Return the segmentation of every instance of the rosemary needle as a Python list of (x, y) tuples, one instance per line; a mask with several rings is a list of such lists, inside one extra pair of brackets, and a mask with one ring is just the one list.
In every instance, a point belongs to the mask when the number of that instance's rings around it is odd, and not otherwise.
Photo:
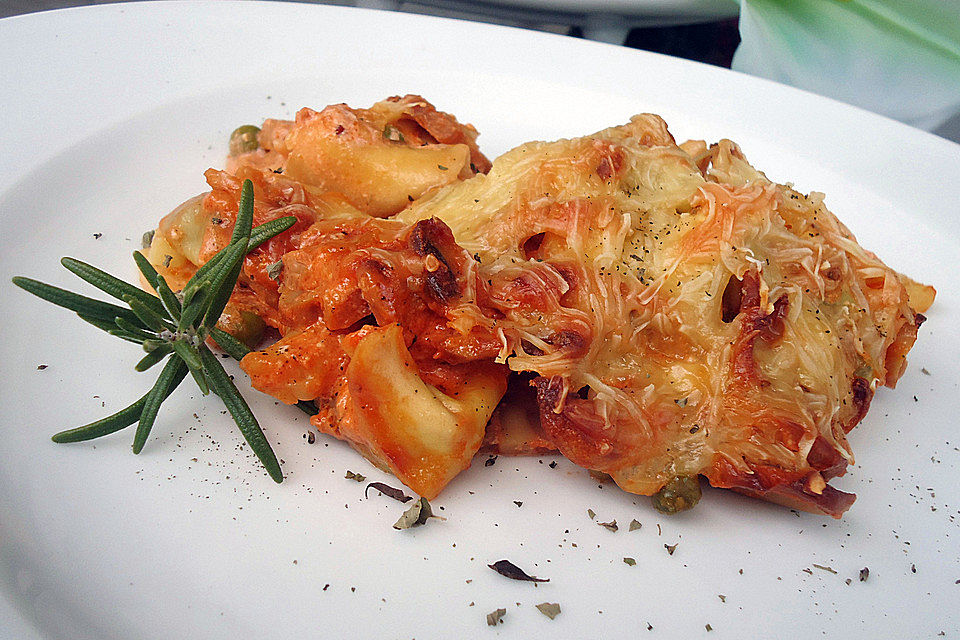
[(240, 360), (246, 352), (246, 346), (215, 326), (233, 291), (247, 253), (295, 224), (296, 218), (288, 216), (253, 227), (253, 184), (244, 180), (237, 218), (229, 244), (198, 269), (178, 295), (142, 254), (134, 253), (134, 260), (145, 281), (158, 292), (154, 296), (93, 266), (69, 257), (60, 260), (63, 266), (98, 289), (125, 303), (125, 307), (87, 297), (28, 278), (14, 276), (13, 284), (47, 301), (75, 312), (81, 319), (110, 334), (141, 345), (147, 354), (134, 366), (137, 371), (144, 371), (166, 359), (166, 363), (152, 389), (137, 401), (112, 415), (92, 423), (54, 434), (53, 440), (59, 443), (83, 441), (107, 435), (138, 423), (132, 450), (138, 454), (145, 445), (156, 419), (161, 404), (190, 372), (204, 396), (211, 390), (221, 398), (245, 439), (272, 479), (280, 483), (283, 478), (279, 463), (255, 417), (216, 357), (204, 343), (211, 336), (232, 356)]

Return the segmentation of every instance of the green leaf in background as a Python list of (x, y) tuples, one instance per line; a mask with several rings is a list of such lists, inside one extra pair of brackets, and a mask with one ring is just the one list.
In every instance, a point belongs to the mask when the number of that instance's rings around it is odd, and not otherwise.
[(840, 100), (928, 130), (934, 129), (960, 112), (960, 0), (740, 0), (740, 43), (731, 65), (735, 70), (781, 82)]

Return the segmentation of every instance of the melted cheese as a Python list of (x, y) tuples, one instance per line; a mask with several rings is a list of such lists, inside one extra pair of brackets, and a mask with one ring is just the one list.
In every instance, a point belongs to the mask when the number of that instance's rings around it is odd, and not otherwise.
[[(541, 411), (550, 437), (573, 462), (609, 473), (624, 489), (650, 495), (675, 476), (705, 474), (715, 485), (764, 490), (773, 474), (778, 482), (810, 480), (815, 494), (822, 479), (806, 457), (819, 437), (844, 459), (853, 460), (844, 435), (865, 412), (862, 385), (893, 384), (902, 371), (901, 357), (890, 357), (898, 340), (911, 344), (917, 322), (899, 276), (862, 248), (815, 194), (808, 197), (770, 181), (748, 164), (734, 143), (686, 145), (697, 157), (675, 144), (659, 117), (647, 115), (585, 138), (522, 145), (497, 159), (489, 173), (450, 187), (399, 214), (407, 222), (437, 216), (452, 228), (459, 243), (481, 260), (480, 278), (487, 282), (494, 327), (505, 339), (501, 355), (513, 370), (537, 372), (541, 377)], [(749, 301), (724, 322), (724, 295), (730, 285)]]

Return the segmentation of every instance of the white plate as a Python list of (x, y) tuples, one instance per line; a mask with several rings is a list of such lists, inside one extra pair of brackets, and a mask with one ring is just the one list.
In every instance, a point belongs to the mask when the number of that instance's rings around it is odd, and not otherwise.
[[(672, 637), (931, 637), (960, 628), (958, 537), (958, 311), (956, 185), (960, 184), (960, 146), (878, 117), (785, 87), (674, 59), (554, 36), (422, 17), (298, 4), (161, 2), (71, 10), (0, 20), (4, 124), (0, 134), (0, 291), (0, 362), (0, 637), (86, 639), (261, 638)], [(584, 134), (648, 110), (664, 115), (677, 137), (731, 137), (771, 178), (826, 192), (828, 205), (887, 263), (937, 287), (940, 293), (897, 391), (880, 390), (869, 415), (851, 436), (859, 464), (836, 484), (861, 496), (842, 522), (801, 514), (720, 491), (708, 491), (698, 509), (674, 518), (657, 515), (645, 500), (596, 483), (564, 461), (500, 458), (494, 466), (473, 465), (434, 502), (446, 520), (401, 533), (390, 528), (403, 507), (383, 497), (364, 497), (361, 485), (343, 478), (348, 469), (391, 483), (343, 444), (323, 438), (309, 446), (305, 417), (254, 392), (246, 393), (284, 463), (287, 481), (276, 486), (259, 470), (215, 398), (201, 399), (185, 386), (164, 407), (153, 438), (140, 457), (130, 454), (130, 432), (82, 445), (54, 445), (50, 433), (106, 415), (136, 397), (150, 384), (150, 376), (131, 376), (138, 353), (8, 284), (16, 273), (77, 287), (56, 259), (71, 254), (131, 279), (140, 235), (181, 200), (204, 189), (202, 170), (221, 161), (228, 132), (238, 125), (342, 100), (358, 106), (404, 92), (418, 92), (480, 128), (482, 147), (492, 156), (523, 140)], [(485, 566), (504, 557), (551, 582), (538, 585), (508, 581)], [(551, 622), (534, 607), (542, 602), (560, 602), (563, 612)], [(622, 527), (614, 534), (587, 518), (587, 508)], [(488, 629), (484, 614), (503, 606), (504, 625)], [(643, 529), (626, 531), (635, 517)]]

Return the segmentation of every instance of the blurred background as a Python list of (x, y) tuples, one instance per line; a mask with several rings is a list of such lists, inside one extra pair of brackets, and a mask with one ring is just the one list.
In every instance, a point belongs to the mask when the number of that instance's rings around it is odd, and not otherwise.
[[(544, 31), (571, 37), (589, 39), (689, 59), (783, 82), (863, 107), (960, 143), (960, 0), (681, 0), (326, 0), (321, 3), (440, 16)], [(35, 12), (129, 0), (0, 0), (0, 18)]]

